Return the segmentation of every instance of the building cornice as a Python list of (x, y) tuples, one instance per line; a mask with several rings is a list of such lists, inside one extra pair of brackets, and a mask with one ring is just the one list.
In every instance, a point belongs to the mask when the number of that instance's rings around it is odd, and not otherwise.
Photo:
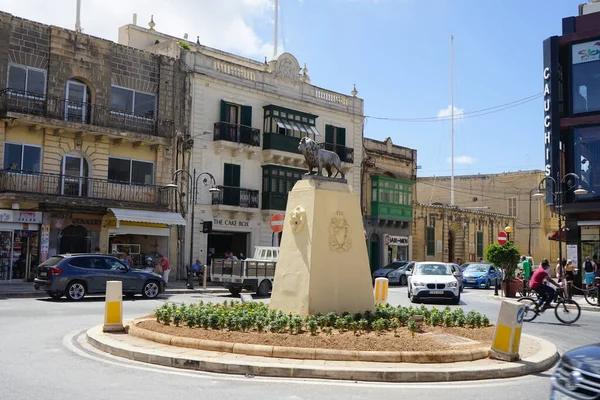
[(464, 208), (462, 208), (455, 206), (446, 205), (430, 204), (415, 202), (414, 205), (418, 207), (428, 208), (430, 209), (450, 211), (465, 213), (476, 215), (494, 217), (498, 217), (508, 219), (517, 220), (517, 216), (511, 216), (504, 214), (483, 211)]

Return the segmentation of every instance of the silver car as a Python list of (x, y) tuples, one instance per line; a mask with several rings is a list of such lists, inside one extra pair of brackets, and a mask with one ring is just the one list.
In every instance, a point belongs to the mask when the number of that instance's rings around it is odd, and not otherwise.
[(407, 277), (406, 272), (411, 271), (414, 265), (414, 262), (404, 261), (395, 261), (382, 268), (374, 271), (373, 276), (373, 282), (376, 278), (383, 277), (388, 279), (390, 284), (407, 285)]

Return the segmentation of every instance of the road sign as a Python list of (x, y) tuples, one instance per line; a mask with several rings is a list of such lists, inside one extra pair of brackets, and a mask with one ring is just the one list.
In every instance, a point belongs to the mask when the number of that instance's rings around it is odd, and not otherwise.
[(507, 241), (507, 233), (503, 231), (500, 231), (497, 238), (498, 244), (503, 245), (505, 245)]
[(273, 215), (270, 220), (270, 226), (272, 231), (276, 233), (282, 232), (284, 223), (284, 215), (279, 213)]

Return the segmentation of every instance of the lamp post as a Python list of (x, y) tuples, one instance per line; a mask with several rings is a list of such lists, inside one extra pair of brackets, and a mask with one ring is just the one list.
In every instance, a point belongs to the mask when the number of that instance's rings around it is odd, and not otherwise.
[(532, 188), (529, 193), (529, 222), (528, 226), (529, 230), (528, 241), (528, 256), (532, 256), (531, 246), (532, 230), (532, 206), (533, 192), (537, 190), (537, 188)]
[[(197, 202), (198, 188), (198, 182), (201, 177), (205, 176), (203, 183), (208, 185), (208, 178), (211, 182), (211, 186), (209, 190), (210, 193), (216, 193), (220, 192), (220, 189), (216, 187), (216, 181), (213, 175), (208, 172), (203, 172), (199, 174), (196, 174), (196, 169), (193, 170), (193, 175), (186, 170), (180, 169), (174, 172), (173, 177), (174, 182), (168, 185), (168, 187), (177, 188), (176, 180), (179, 174), (185, 175), (188, 179), (188, 208), (191, 208), (190, 246), (189, 263), (187, 270), (187, 289), (193, 289), (193, 278), (191, 269), (193, 264), (193, 251), (195, 208)], [(191, 197), (189, 194), (191, 191)]]
[(513, 231), (510, 225), (509, 225), (504, 228), (506, 229), (504, 229), (507, 234), (507, 243), (510, 242), (510, 235)]
[[(563, 257), (562, 254), (562, 209), (564, 199), (563, 195), (577, 186), (577, 189), (573, 190), (575, 195), (584, 195), (589, 192), (579, 184), (580, 178), (576, 173), (569, 173), (564, 175), (560, 181), (560, 187), (557, 187), (557, 182), (553, 177), (549, 176), (545, 177), (539, 182), (537, 192), (532, 196), (538, 198), (545, 197), (545, 193), (541, 189), (547, 189), (548, 181), (552, 182), (551, 190), (551, 194), (554, 200), (555, 208), (558, 215), (558, 234), (559, 256), (559, 262), (562, 262)], [(577, 183), (571, 183), (571, 181), (566, 179), (570, 177), (574, 178)], [(567, 183), (567, 188), (563, 192), (562, 188), (565, 183)]]

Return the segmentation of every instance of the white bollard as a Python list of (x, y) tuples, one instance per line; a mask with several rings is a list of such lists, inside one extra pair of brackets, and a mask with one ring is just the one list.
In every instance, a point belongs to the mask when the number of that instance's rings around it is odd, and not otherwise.
[(206, 264), (204, 267), (203, 276), (203, 280), (202, 287), (205, 291), (207, 287), (207, 279), (208, 271), (208, 267)]
[(375, 279), (375, 285), (374, 290), (375, 302), (379, 304), (387, 304), (388, 293), (389, 279), (380, 277)]
[(123, 322), (122, 297), (122, 281), (108, 281), (106, 286), (105, 309), (105, 314), (103, 330), (105, 332), (124, 332)]
[(491, 357), (505, 361), (519, 361), (519, 350), (522, 327), (525, 309), (524, 305), (512, 302), (502, 301), (495, 331), (491, 348)]

